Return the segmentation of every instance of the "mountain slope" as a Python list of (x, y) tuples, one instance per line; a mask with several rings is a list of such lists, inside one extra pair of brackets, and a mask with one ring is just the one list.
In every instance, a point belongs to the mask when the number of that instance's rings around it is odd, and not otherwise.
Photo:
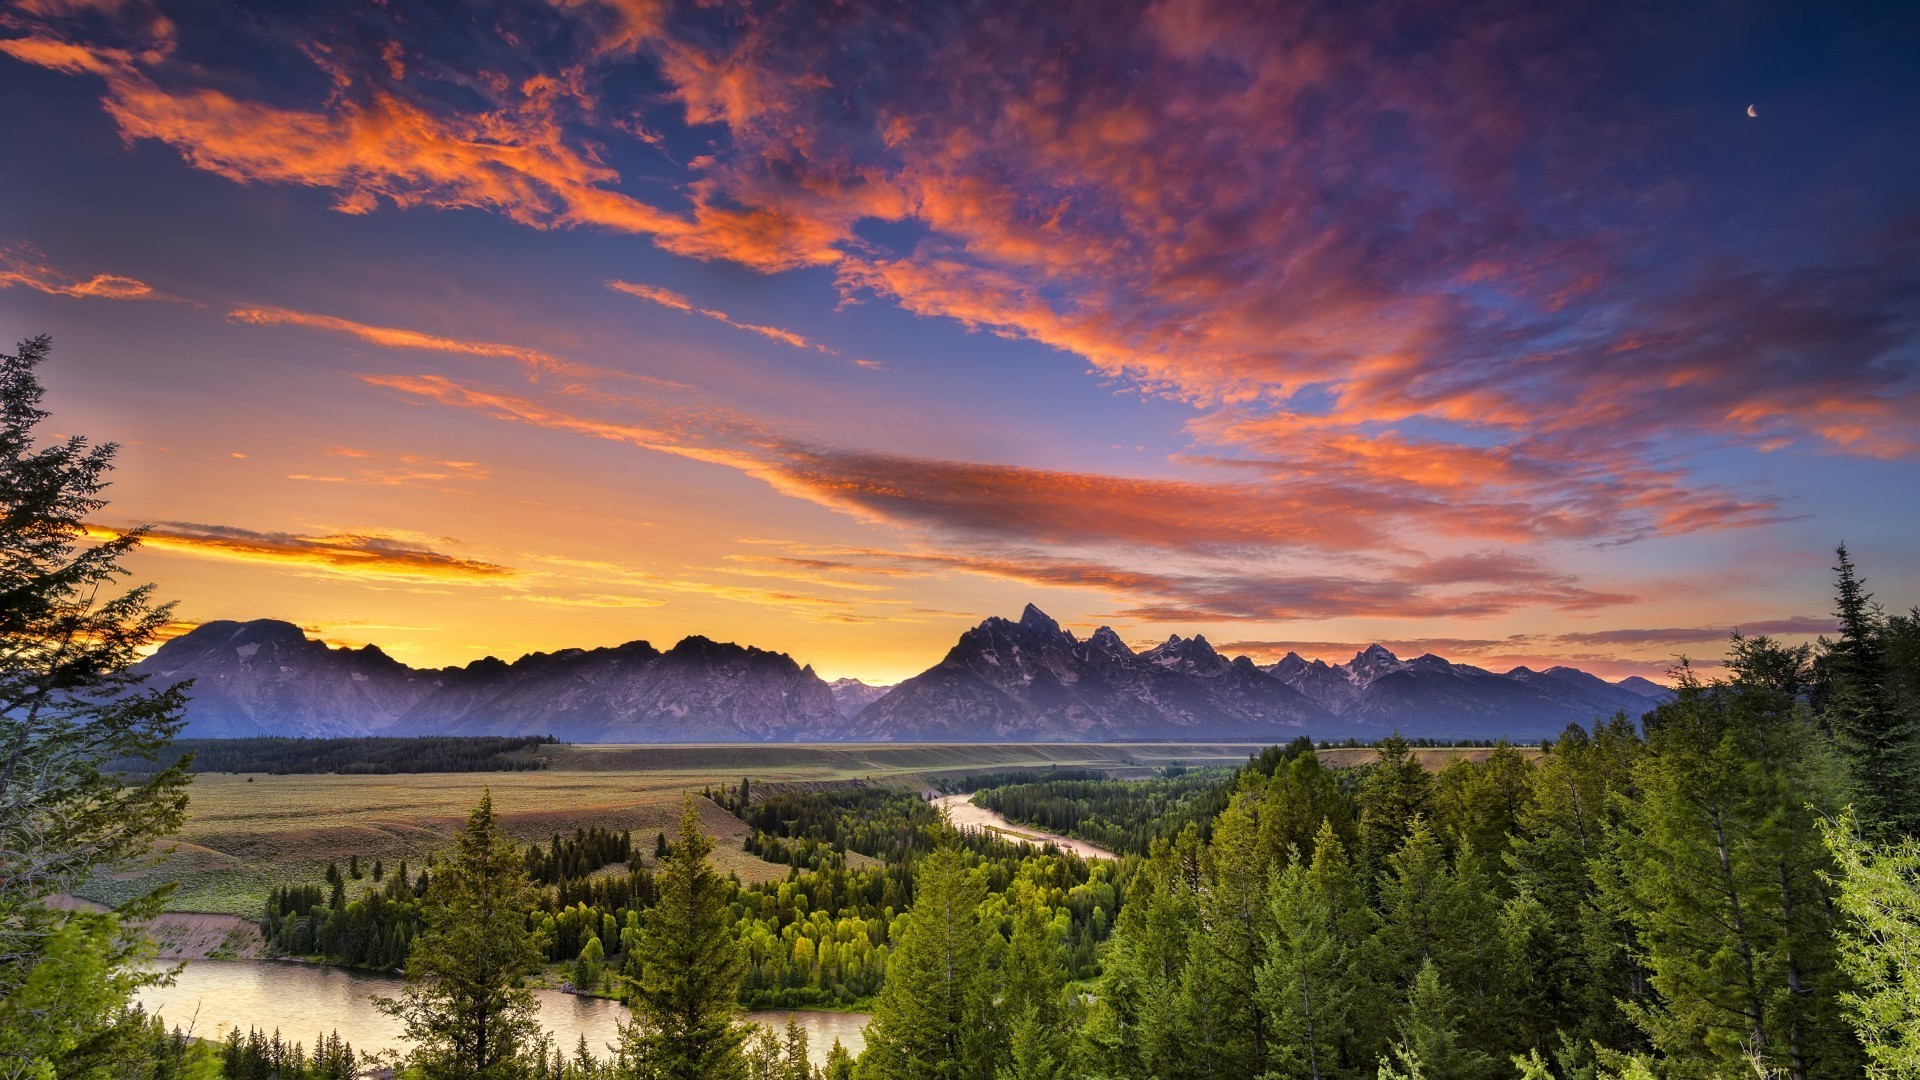
[(490, 657), (459, 668), (416, 671), (373, 649), (331, 649), (286, 622), (209, 623), (171, 641), (135, 668), (160, 683), (192, 678), (186, 737), (235, 737), (269, 734), (310, 736), (548, 734), (576, 742), (763, 741), (830, 739), (843, 720), (824, 681), (785, 655), (691, 636), (663, 654), (644, 641), (608, 648), (530, 654), (510, 664)]
[(1226, 658), (1202, 637), (1174, 637), (1137, 654), (1107, 626), (1081, 640), (1031, 604), (1017, 621), (991, 617), (963, 633), (938, 664), (890, 689), (842, 679), (831, 685), (785, 654), (691, 636), (663, 652), (643, 640), (612, 647), (530, 654), (510, 663), (490, 657), (459, 667), (414, 670), (375, 648), (331, 649), (288, 622), (211, 622), (167, 643), (135, 668), (160, 684), (193, 678), (185, 735), (189, 737), (546, 734), (576, 742), (1211, 740), (1273, 743), (1296, 737), (1373, 739), (1396, 729), (1411, 736), (1539, 739), (1622, 710), (1637, 718), (1667, 693), (1643, 678), (1611, 683), (1571, 667), (1517, 668), (1502, 674), (1428, 655), (1403, 660), (1377, 644), (1336, 665), (1291, 654), (1263, 670), (1246, 657)]
[(1148, 653), (1136, 654), (1104, 626), (1083, 643), (1031, 604), (1018, 622), (991, 617), (964, 634), (938, 665), (902, 683), (859, 713), (849, 731), (852, 738), (885, 741), (1208, 739), (1284, 740), (1331, 719), (1324, 710), (1250, 665), (1225, 661), (1201, 638), (1183, 641), (1177, 637)]
[(1666, 692), (1646, 680), (1638, 680), (1656, 691), (1650, 694), (1630, 685), (1610, 683), (1574, 668), (1556, 666), (1539, 673), (1522, 666), (1501, 674), (1428, 654), (1403, 660), (1380, 645), (1371, 645), (1345, 664), (1331, 665), (1290, 654), (1264, 671), (1302, 692), (1369, 738), (1392, 731), (1435, 738), (1502, 737), (1528, 741), (1557, 735), (1569, 723), (1587, 724), (1621, 711), (1636, 719), (1658, 703)]

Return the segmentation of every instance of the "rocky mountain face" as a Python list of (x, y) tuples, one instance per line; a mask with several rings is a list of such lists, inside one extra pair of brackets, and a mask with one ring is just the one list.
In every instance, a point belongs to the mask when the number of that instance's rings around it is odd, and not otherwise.
[(298, 626), (276, 620), (212, 621), (168, 642), (134, 669), (158, 685), (194, 679), (186, 736), (210, 738), (261, 736), (329, 736), (366, 735), (380, 732), (435, 691), (442, 673), (416, 670), (389, 657), (373, 645), (357, 650), (331, 648), (305, 636)]
[(332, 649), (287, 622), (211, 622), (165, 644), (135, 669), (161, 684), (192, 678), (187, 737), (544, 734), (575, 742), (1209, 740), (1277, 743), (1304, 734), (1321, 739), (1376, 738), (1396, 729), (1409, 736), (1540, 738), (1621, 710), (1638, 719), (1667, 693), (1644, 678), (1611, 683), (1568, 666), (1497, 673), (1428, 655), (1403, 660), (1376, 644), (1337, 666), (1291, 654), (1263, 669), (1244, 656), (1228, 659), (1201, 637), (1177, 636), (1137, 654), (1106, 626), (1082, 640), (1030, 604), (1018, 621), (991, 617), (963, 634), (938, 665), (889, 689), (846, 678), (830, 685), (786, 655), (693, 636), (664, 652), (641, 640), (614, 647), (530, 654), (510, 663), (490, 657), (459, 667), (414, 670), (373, 647)]
[(1263, 670), (1296, 689), (1363, 736), (1397, 730), (1405, 734), (1443, 738), (1502, 736), (1518, 740), (1532, 740), (1557, 735), (1569, 723), (1588, 723), (1619, 711), (1637, 719), (1666, 696), (1667, 690), (1637, 676), (1616, 684), (1571, 667), (1557, 666), (1538, 672), (1522, 666), (1501, 674), (1428, 654), (1403, 660), (1377, 643), (1358, 653), (1346, 664), (1330, 665), (1320, 660), (1308, 661), (1293, 652)]
[(290, 624), (265, 620), (246, 623), (209, 623), (167, 643), (136, 668), (162, 683), (194, 678), (185, 736), (550, 734), (575, 742), (788, 741), (830, 739), (843, 719), (825, 682), (786, 655), (689, 636), (664, 654), (644, 641), (608, 648), (530, 654), (510, 664), (490, 657), (457, 669), (414, 670), (373, 649), (330, 649)]
[(1285, 740), (1332, 720), (1325, 710), (1281, 682), (1264, 675), (1248, 661), (1227, 661), (1202, 638), (1175, 638), (1145, 653), (1135, 654), (1110, 628), (1101, 628), (1083, 642), (1030, 604), (1018, 622), (992, 617), (964, 634), (938, 665), (902, 683), (857, 714), (848, 730), (850, 738), (879, 741), (1001, 741), (1175, 739)]
[(854, 678), (843, 678), (832, 681), (828, 685), (836, 706), (843, 717), (850, 720), (868, 705), (890, 691), (893, 687), (871, 685)]

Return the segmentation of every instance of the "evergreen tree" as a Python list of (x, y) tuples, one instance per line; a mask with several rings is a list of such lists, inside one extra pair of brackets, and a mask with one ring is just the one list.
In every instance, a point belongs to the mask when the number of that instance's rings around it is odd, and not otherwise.
[(1175, 842), (1155, 840), (1147, 861), (1132, 877), (1105, 957), (1104, 972), (1084, 1033), (1086, 1054), (1099, 1074), (1114, 1077), (1177, 1077), (1191, 1074), (1185, 1063), (1186, 1039), (1180, 1004), (1190, 940), (1199, 927), (1196, 895), (1199, 885), (1197, 829), (1187, 828)]
[(1206, 932), (1190, 935), (1191, 951), (1183, 982), (1189, 1055), (1207, 1075), (1258, 1076), (1265, 1072), (1269, 1038), (1266, 1013), (1257, 1004), (1257, 978), (1266, 958), (1270, 912), (1266, 889), (1269, 866), (1262, 848), (1255, 799), (1242, 794), (1216, 819), (1212, 841), (1202, 858), (1203, 884), (1198, 897), (1199, 919)]
[(1312, 853), (1323, 825), (1331, 825), (1343, 844), (1351, 846), (1357, 836), (1351, 803), (1311, 747), (1306, 747), (1276, 768), (1264, 794), (1260, 819), (1261, 837), (1269, 865), (1281, 866), (1293, 851)]
[(1420, 763), (1410, 744), (1396, 732), (1380, 742), (1376, 764), (1371, 766), (1359, 788), (1357, 799), (1359, 810), (1360, 860), (1370, 890), (1375, 876), (1384, 868), (1388, 856), (1400, 848), (1417, 818), (1429, 818), (1432, 812), (1433, 778)]
[(433, 876), (422, 915), (424, 927), (413, 940), (406, 962), (406, 985), (397, 998), (375, 1000), (381, 1010), (404, 1022), (407, 1038), (415, 1044), (413, 1060), (427, 1080), (505, 1080), (523, 1075), (538, 1035), (537, 1002), (526, 980), (542, 969), (545, 957), (527, 925), (526, 912), (533, 904), (521, 854), (501, 832), (488, 793), (470, 815), (451, 861), (440, 866)]
[(1838, 640), (1822, 640), (1821, 677), (1814, 693), (1824, 723), (1847, 758), (1863, 824), (1877, 832), (1920, 836), (1920, 700), (1902, 699), (1888, 653), (1891, 626), (1857, 574), (1844, 544), (1837, 549), (1835, 614), (1841, 624)]
[(1423, 962), (1415, 976), (1396, 1027), (1397, 1037), (1388, 1057), (1381, 1058), (1379, 1080), (1481, 1080), (1491, 1074), (1492, 1061), (1482, 1050), (1463, 1043), (1458, 1030), (1459, 1010), (1456, 1000), (1441, 978), (1437, 966), (1430, 960)]
[(783, 1048), (783, 1068), (779, 1080), (813, 1080), (809, 1056), (809, 1038), (806, 1029), (795, 1020), (789, 1019), (784, 1035)]
[(997, 1080), (1055, 1080), (1065, 1074), (1070, 1042), (1063, 996), (1068, 980), (1061, 956), (1061, 928), (1054, 923), (1036, 888), (1022, 880), (1011, 891), (1014, 909), (1012, 934), (1001, 967), (998, 1013), (1010, 1019), (1009, 1060), (996, 1069)]
[(867, 1047), (858, 1064), (861, 1080), (981, 1080), (992, 1075), (993, 1050), (980, 1027), (987, 1024), (991, 994), (986, 965), (992, 931), (978, 917), (986, 892), (984, 883), (967, 869), (962, 853), (945, 845), (926, 856), (916, 869), (914, 903), (898, 921), (886, 977), (866, 1031)]
[(1676, 696), (1648, 718), (1648, 746), (1634, 768), (1639, 799), (1626, 807), (1617, 839), (1618, 877), (1609, 883), (1636, 930), (1658, 1001), (1629, 1008), (1675, 1078), (1719, 1076), (1750, 1067), (1762, 1067), (1795, 1079), (1857, 1075), (1857, 1052), (1840, 1017), (1832, 909), (1821, 874), (1832, 868), (1815, 823), (1819, 814), (1833, 811), (1841, 782), (1838, 762), (1780, 672), (1805, 666), (1805, 650), (1786, 650), (1763, 638), (1735, 639), (1731, 680), (1704, 686), (1683, 668)]
[(855, 1059), (837, 1039), (829, 1051), (826, 1064), (822, 1072), (821, 1080), (854, 1080), (855, 1072)]
[(727, 905), (725, 884), (710, 863), (711, 843), (702, 828), (692, 794), (684, 798), (678, 833), (655, 878), (659, 898), (643, 918), (639, 946), (641, 973), (632, 983), (634, 1022), (622, 1032), (632, 1058), (644, 1062), (648, 1076), (671, 1080), (729, 1080), (745, 1075), (742, 1048), (752, 1030), (741, 1019), (737, 996), (746, 965), (732, 933), (733, 913)]
[(1324, 820), (1309, 864), (1297, 856), (1276, 878), (1272, 887), (1268, 958), (1259, 975), (1260, 1004), (1270, 1019), (1274, 1046), (1269, 1075), (1296, 1080), (1325, 1080), (1346, 1075), (1353, 1059), (1353, 1006), (1362, 986), (1358, 952), (1372, 930), (1372, 913), (1365, 905), (1340, 838), (1331, 820)]
[[(150, 585), (119, 591), (123, 560), (140, 542), (141, 530), (99, 536), (87, 524), (107, 503), (101, 496), (118, 447), (90, 445), (78, 435), (40, 446), (38, 428), (48, 418), (36, 369), (49, 356), (49, 338), (23, 341), (14, 355), (0, 354), (0, 1012), (10, 1017), (12, 1046), (0, 1069), (46, 1070), (54, 1057), (100, 1037), (134, 988), (153, 979), (128, 975), (142, 950), (136, 935), (121, 932), (119, 919), (81, 918), (49, 907), (51, 895), (73, 889), (100, 868), (139, 857), (179, 825), (186, 801), (187, 761), (172, 764), (139, 783), (124, 783), (107, 767), (120, 758), (155, 760), (181, 724), (186, 687), (146, 688), (126, 670), (167, 625), (171, 607), (154, 604)], [(19, 995), (38, 995), (84, 968), (101, 978), (61, 996), (58, 1009), (29, 1007)], [(118, 918), (147, 915), (159, 907), (158, 890), (121, 905)], [(57, 960), (67, 971), (43, 971)]]
[[(1457, 760), (1439, 773), (1434, 785), (1434, 824), (1438, 837), (1449, 846), (1467, 842), (1481, 853), (1496, 856), (1507, 849), (1510, 836), (1518, 832), (1520, 820), (1531, 794), (1533, 768), (1517, 750), (1501, 741), (1483, 761)], [(1489, 871), (1504, 879), (1504, 867), (1490, 864)]]
[(1837, 905), (1847, 921), (1840, 940), (1840, 960), (1854, 987), (1843, 998), (1867, 1057), (1867, 1074), (1875, 1080), (1920, 1076), (1920, 842), (1910, 837), (1878, 850), (1857, 834), (1851, 814), (1822, 823), (1824, 839), (1836, 862)]

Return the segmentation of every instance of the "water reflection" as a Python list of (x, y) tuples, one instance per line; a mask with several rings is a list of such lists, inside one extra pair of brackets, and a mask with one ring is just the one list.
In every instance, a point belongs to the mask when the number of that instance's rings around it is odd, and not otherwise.
[[(203, 1039), (224, 1040), (229, 1030), (256, 1027), (311, 1046), (315, 1038), (335, 1031), (358, 1050), (404, 1049), (401, 1024), (374, 1008), (372, 997), (397, 994), (401, 983), (395, 978), (304, 964), (267, 961), (197, 961), (187, 964), (172, 986), (147, 988), (137, 998), (147, 1010)], [(544, 990), (537, 991), (542, 1025), (554, 1036), (557, 1045), (570, 1052), (582, 1036), (598, 1055), (617, 1039), (617, 1024), (627, 1012), (615, 1002)], [(863, 1050), (867, 1014), (803, 1010), (755, 1012), (750, 1019), (782, 1030), (791, 1017), (808, 1030), (810, 1058), (822, 1065), (836, 1037), (854, 1055)]]

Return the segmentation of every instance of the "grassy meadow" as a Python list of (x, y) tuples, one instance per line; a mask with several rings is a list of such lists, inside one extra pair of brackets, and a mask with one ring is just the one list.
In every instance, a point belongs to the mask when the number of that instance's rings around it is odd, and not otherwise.
[[(488, 789), (509, 835), (529, 843), (591, 825), (633, 831), (635, 847), (651, 855), (653, 834), (672, 831), (683, 792), (751, 779), (754, 784), (778, 785), (866, 780), (918, 785), (943, 775), (1058, 766), (1144, 772), (1171, 764), (1194, 766), (1241, 763), (1261, 748), (1253, 744), (963, 744), (552, 746), (539, 751), (551, 764), (543, 771), (366, 775), (198, 774), (192, 783), (187, 823), (164, 857), (150, 865), (101, 876), (80, 892), (86, 899), (111, 903), (168, 880), (179, 884), (167, 903), (169, 910), (255, 916), (269, 888), (280, 884), (317, 881), (327, 863), (357, 856), (364, 875), (378, 858), (390, 868), (405, 858), (416, 871), (429, 853), (445, 850), (467, 814)], [(704, 799), (698, 806), (715, 846), (716, 865), (748, 882), (785, 878), (789, 869), (743, 852), (748, 826)], [(1328, 764), (1350, 767), (1372, 759), (1372, 750), (1323, 751)], [(1485, 751), (1423, 750), (1421, 760), (1433, 769), (1455, 756)]]

